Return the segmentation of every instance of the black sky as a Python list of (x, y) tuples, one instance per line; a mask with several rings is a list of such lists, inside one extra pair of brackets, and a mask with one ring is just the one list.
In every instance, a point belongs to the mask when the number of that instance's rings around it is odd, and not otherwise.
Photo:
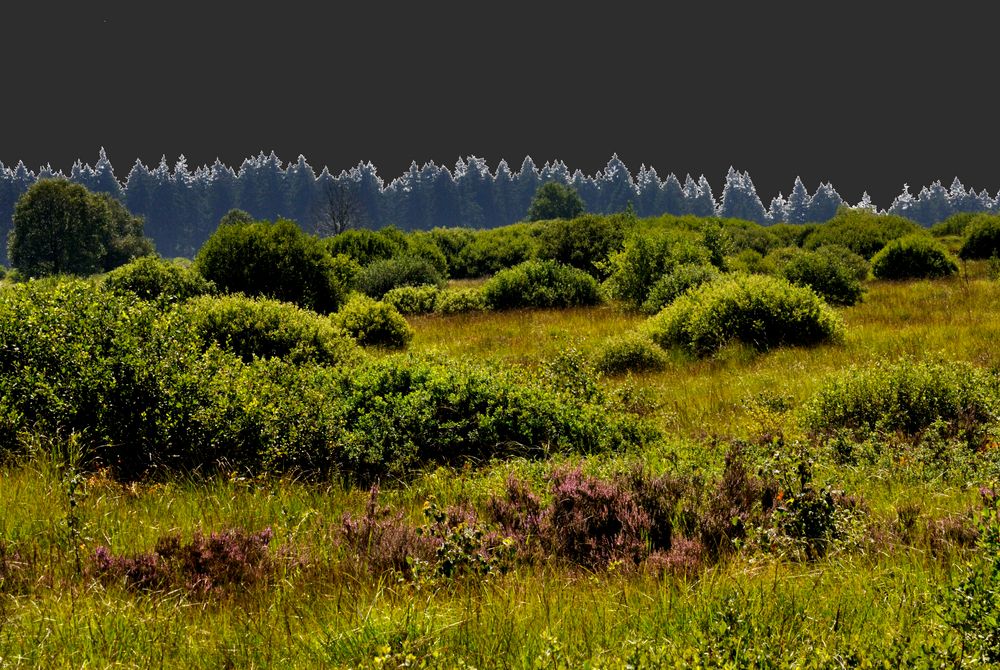
[(666, 173), (706, 175), (718, 194), (728, 166), (749, 171), (765, 204), (778, 190), (788, 193), (797, 174), (812, 191), (820, 180), (832, 182), (846, 199), (855, 203), (866, 188), (879, 206), (887, 206), (905, 182), (915, 187), (958, 175), (967, 186), (1000, 190), (996, 109), (989, 101), (996, 86), (995, 28), (988, 18), (955, 7), (929, 15), (875, 13), (884, 2), (848, 10), (838, 3), (803, 3), (779, 9), (775, 3), (646, 3), (608, 2), (589, 12), (572, 3), (427, 3), (414, 3), (273, 3), (266, 11), (209, 1), (182, 11), (173, 3), (78, 3), (70, 11), (47, 4), (21, 16), (5, 7), (4, 66), (0, 75), (0, 159), (9, 166), (22, 158), (32, 169), (46, 162), (66, 171), (77, 156), (92, 164), (103, 145), (122, 179), (136, 157), (154, 165), (164, 153), (171, 164), (183, 152), (192, 166), (220, 159), (236, 167), (247, 155), (273, 150), (287, 162), (302, 152), (317, 169), (326, 164), (335, 172), (370, 159), (387, 180), (403, 172), (412, 160), (453, 164), (460, 155), (484, 156), (492, 167), (503, 157), (516, 169), (526, 153), (538, 163), (557, 158), (588, 173), (601, 169), (614, 151), (636, 172), (642, 162)]

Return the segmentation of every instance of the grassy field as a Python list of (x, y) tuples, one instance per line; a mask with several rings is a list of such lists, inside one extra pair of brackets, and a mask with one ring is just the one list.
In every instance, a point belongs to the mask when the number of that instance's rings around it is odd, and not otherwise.
[[(656, 473), (720, 472), (727, 449), (740, 440), (761, 450), (808, 449), (815, 480), (864, 502), (823, 557), (806, 560), (792, 548), (752, 546), (683, 574), (634, 568), (615, 562), (586, 568), (544, 558), (490, 574), (446, 578), (417, 570), (406, 578), (353, 563), (343, 539), (344, 514), (361, 515), (369, 496), (368, 490), (292, 479), (196, 478), (125, 484), (75, 468), (72, 447), (38, 443), (35, 455), (5, 466), (0, 481), (0, 667), (302, 667), (634, 668), (639, 667), (870, 667), (976, 665), (956, 644), (941, 600), (974, 552), (973, 544), (936, 530), (971, 521), (980, 504), (979, 486), (990, 484), (996, 469), (974, 463), (914, 459), (895, 451), (857, 464), (839, 461), (809, 439), (798, 415), (831, 373), (857, 365), (908, 358), (920, 361), (959, 360), (993, 371), (1000, 370), (1000, 282), (980, 278), (909, 282), (869, 282), (864, 302), (841, 310), (848, 336), (841, 344), (758, 353), (736, 345), (700, 361), (675, 352), (664, 371), (600, 379), (601, 387), (631, 400), (667, 437), (648, 450), (536, 461), (515, 459), (456, 469), (440, 467), (403, 482), (382, 481), (379, 501), (416, 527), (424, 521), (426, 502), (482, 508), (511, 475), (541, 485), (552, 469), (580, 465), (585, 472), (609, 475), (639, 464)], [(414, 317), (412, 351), (495, 361), (499, 364), (536, 366), (572, 348), (588, 358), (606, 337), (637, 329), (645, 318), (606, 304), (601, 307)], [(98, 546), (123, 556), (149, 551), (164, 536), (177, 533), (182, 541), (227, 529), (272, 530), (267, 573), (251, 586), (201, 592), (182, 588), (143, 594), (97, 579), (91, 565)]]

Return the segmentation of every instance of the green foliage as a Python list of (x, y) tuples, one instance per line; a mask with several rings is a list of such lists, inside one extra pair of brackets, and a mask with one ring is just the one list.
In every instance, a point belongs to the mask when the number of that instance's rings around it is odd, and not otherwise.
[(890, 241), (918, 232), (922, 229), (914, 222), (899, 216), (887, 214), (875, 214), (859, 209), (841, 208), (835, 217), (823, 224), (818, 225), (805, 239), (802, 245), (807, 249), (814, 250), (824, 245), (835, 244), (843, 246), (866, 259), (870, 259)]
[(338, 277), (338, 266), (317, 237), (305, 233), (291, 221), (281, 220), (274, 222), (236, 223), (221, 225), (199, 250), (195, 262), (196, 269), (225, 292), (241, 292), (250, 296), (261, 296), (292, 303), (323, 313), (335, 311), (345, 299), (345, 290)]
[(461, 248), (454, 260), (450, 262), (451, 275), (456, 278), (475, 278), (494, 274), (503, 269), (509, 268), (534, 257), (536, 253), (537, 241), (529, 227), (523, 224), (476, 232), (474, 238)]
[(864, 258), (841, 245), (833, 244), (819, 246), (814, 252), (824, 255), (849, 269), (853, 276), (859, 281), (863, 281), (869, 278), (870, 272), (870, 264)]
[(606, 276), (606, 267), (609, 256), (621, 249), (624, 239), (624, 229), (618, 217), (586, 215), (575, 219), (550, 221), (544, 225), (538, 238), (539, 245), (537, 252), (538, 258), (552, 260), (581, 269), (598, 278)]
[(981, 215), (973, 212), (960, 212), (951, 215), (944, 220), (932, 225), (929, 231), (934, 237), (959, 236), (964, 236), (971, 221)]
[(458, 259), (463, 249), (476, 239), (476, 232), (467, 228), (449, 228), (437, 227), (426, 233), (445, 256), (450, 275), (457, 276), (454, 271), (459, 265)]
[(449, 273), (449, 264), (447, 256), (438, 245), (436, 239), (428, 231), (414, 231), (407, 236), (406, 240), (407, 244), (405, 254), (423, 259), (432, 265), (437, 272), (443, 277), (447, 277)]
[(363, 269), (361, 265), (355, 260), (349, 256), (342, 254), (332, 256), (332, 261), (329, 266), (331, 274), (337, 283), (348, 293), (356, 288)]
[(905, 359), (894, 363), (879, 363), (864, 368), (852, 367), (827, 379), (819, 391), (803, 411), (804, 423), (811, 431), (833, 436), (839, 431), (847, 431), (855, 437), (863, 438), (870, 434), (890, 434), (899, 432), (911, 437), (918, 435), (936, 423), (944, 422), (938, 429), (945, 436), (957, 437), (974, 446), (979, 446), (996, 427), (1000, 414), (1000, 400), (997, 377), (963, 362), (916, 362)]
[(348, 256), (363, 266), (367, 265), (375, 261), (388, 259), (401, 253), (405, 247), (401, 245), (391, 234), (384, 234), (380, 231), (374, 231), (363, 229), (349, 229), (331, 237), (324, 238), (323, 243), (331, 255), (335, 256), (341, 254)]
[(531, 201), (527, 215), (528, 221), (534, 221), (554, 219), (571, 219), (583, 213), (585, 209), (584, 204), (576, 190), (570, 186), (555, 182), (547, 182), (538, 188)]
[(984, 486), (980, 491), (986, 507), (979, 515), (977, 521), (979, 534), (977, 555), (960, 569), (959, 575), (943, 598), (943, 620), (959, 636), (968, 667), (993, 667), (1000, 662), (1000, 506), (996, 490)]
[(255, 299), (237, 295), (217, 297), (206, 296), (190, 300), (177, 307), (181, 320), (173, 326), (191, 330), (206, 349), (214, 344), (248, 362), (256, 358), (284, 358), (293, 362), (315, 362), (328, 365), (340, 365), (354, 363), (360, 356), (354, 342), (332, 324), (331, 319), (286, 303), (260, 298)]
[(959, 256), (964, 259), (980, 259), (1000, 255), (1000, 215), (979, 214), (970, 220), (967, 227), (967, 234), (959, 251)]
[(221, 217), (219, 222), (219, 226), (238, 224), (247, 224), (254, 223), (255, 219), (251, 214), (246, 211), (241, 209), (233, 208)]
[(660, 311), (688, 290), (713, 280), (720, 276), (718, 270), (712, 265), (684, 263), (675, 266), (655, 283), (649, 291), (648, 297), (642, 306), (642, 311), (648, 314), (654, 314)]
[(485, 283), (482, 290), (487, 304), (493, 309), (506, 309), (522, 307), (563, 307), (593, 305), (601, 302), (597, 281), (584, 271), (552, 261), (529, 260), (514, 267), (500, 272)]
[(66, 274), (86, 275), (111, 269), (133, 258), (153, 253), (151, 242), (142, 236), (143, 224), (141, 218), (134, 217), (117, 201), (105, 194), (92, 194), (82, 186), (63, 179), (43, 179), (35, 183), (18, 199), (13, 216), (13, 227), (7, 245), (12, 265), (27, 277)]
[(404, 472), (423, 462), (457, 462), (467, 458), (484, 459), (514, 455), (535, 456), (555, 452), (594, 452), (642, 444), (656, 436), (649, 427), (631, 417), (610, 410), (602, 398), (583, 397), (549, 387), (528, 372), (517, 368), (490, 368), (459, 361), (436, 361), (407, 356), (378, 359), (340, 378), (344, 427), (341, 456), (347, 471), (371, 475)]
[[(791, 248), (788, 253), (769, 257), (777, 275), (796, 285), (809, 287), (831, 304), (844, 305), (853, 305), (861, 299), (863, 293), (861, 284), (856, 275), (858, 270), (841, 261), (838, 252), (807, 251)], [(841, 247), (848, 254), (853, 253)], [(865, 261), (854, 255), (863, 263)]]
[(843, 327), (840, 317), (810, 289), (793, 285), (782, 279), (760, 275), (732, 275), (701, 286), (683, 295), (646, 323), (647, 332), (656, 343), (664, 347), (681, 346), (697, 355), (711, 354), (735, 339), (760, 351), (781, 345), (806, 345), (841, 339)]
[(104, 286), (115, 293), (131, 293), (145, 300), (156, 300), (166, 302), (183, 301), (197, 296), (215, 293), (216, 289), (213, 283), (207, 280), (187, 263), (151, 257), (141, 257), (110, 272), (104, 277)]
[(630, 372), (659, 371), (666, 367), (668, 359), (664, 351), (653, 342), (649, 337), (642, 334), (632, 334), (610, 338), (601, 345), (596, 354), (594, 365), (599, 372), (612, 375)]
[(480, 289), (474, 288), (456, 290), (445, 290), (438, 294), (435, 310), (439, 314), (448, 315), (462, 313), (486, 311), (487, 305), (483, 293)]
[(802, 247), (811, 234), (817, 230), (821, 224), (797, 224), (779, 223), (767, 227), (768, 232), (777, 240), (774, 248), (793, 246)]
[(444, 279), (434, 266), (426, 259), (414, 256), (404, 255), (374, 262), (363, 268), (358, 278), (358, 289), (364, 294), (379, 300), (390, 291), (399, 287), (433, 285), (441, 288), (444, 284)]
[(654, 234), (637, 234), (627, 240), (623, 250), (612, 255), (609, 261), (610, 275), (606, 284), (612, 297), (635, 309), (639, 309), (647, 299), (654, 285), (676, 266), (684, 264), (710, 265), (711, 254), (698, 237), (688, 232), (672, 230), (666, 233)]
[(424, 285), (422, 286), (404, 286), (390, 290), (383, 296), (382, 301), (394, 307), (399, 313), (404, 315), (429, 313), (435, 311), (435, 305), (442, 291), (437, 285)]
[(918, 233), (890, 241), (871, 259), (872, 274), (879, 279), (891, 279), (932, 278), (952, 275), (958, 271), (958, 265), (945, 248), (937, 241), (925, 233)]
[(413, 329), (393, 306), (384, 302), (378, 302), (366, 296), (355, 294), (334, 317), (336, 323), (360, 344), (366, 346), (377, 346), (391, 348), (401, 348), (407, 346), (414, 334)]

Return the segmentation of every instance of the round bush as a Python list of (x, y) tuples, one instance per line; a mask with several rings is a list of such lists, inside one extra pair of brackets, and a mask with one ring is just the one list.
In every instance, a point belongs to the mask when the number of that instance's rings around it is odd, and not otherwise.
[(597, 352), (594, 365), (597, 370), (606, 374), (619, 374), (627, 372), (658, 371), (665, 368), (668, 361), (667, 354), (647, 336), (639, 333), (625, 336), (610, 338), (604, 342)]
[(435, 309), (437, 313), (446, 315), (482, 311), (488, 309), (481, 289), (469, 288), (471, 289), (443, 291), (438, 295)]
[(937, 422), (945, 422), (946, 434), (959, 435), (977, 447), (991, 430), (996, 430), (1000, 409), (997, 377), (964, 362), (916, 362), (904, 360), (893, 363), (880, 363), (864, 368), (852, 367), (827, 379), (817, 394), (804, 408), (805, 425), (815, 432), (829, 434), (842, 430), (862, 435), (877, 431), (915, 436)]
[(141, 257), (110, 272), (104, 278), (104, 286), (117, 293), (131, 293), (145, 300), (181, 301), (198, 296), (215, 293), (216, 289), (215, 285), (189, 266), (180, 262), (150, 257)]
[(648, 314), (654, 314), (660, 311), (689, 289), (710, 281), (718, 277), (719, 273), (715, 267), (710, 265), (685, 263), (676, 266), (653, 285), (648, 296), (641, 309)]
[(280, 220), (275, 223), (264, 222), (227, 224), (219, 226), (198, 252), (195, 262), (196, 269), (225, 292), (239, 292), (252, 296), (262, 296), (293, 303), (321, 313), (334, 312), (342, 303), (347, 293), (337, 277), (336, 264), (318, 238), (305, 233), (292, 221)]
[(799, 253), (791, 255), (778, 271), (779, 275), (794, 284), (809, 287), (830, 303), (841, 305), (853, 305), (862, 298), (862, 286), (856, 275), (856, 271), (838, 260), (834, 255), (827, 253), (800, 251)]
[(355, 294), (335, 316), (336, 323), (360, 344), (367, 346), (380, 346), (390, 348), (401, 348), (406, 346), (414, 335), (414, 331), (394, 307), (384, 302), (378, 302), (366, 296)]
[(390, 236), (377, 231), (362, 229), (348, 229), (332, 237), (324, 238), (323, 244), (332, 256), (345, 255), (353, 259), (363, 266), (378, 260), (384, 260), (399, 254), (402, 250), (401, 245)]
[(425, 285), (423, 286), (405, 286), (392, 289), (385, 294), (382, 301), (394, 307), (402, 315), (416, 314), (424, 314), (434, 311), (437, 300), (441, 291), (436, 285)]
[(891, 241), (872, 258), (872, 273), (876, 278), (893, 280), (917, 278), (932, 278), (952, 275), (958, 271), (958, 266), (944, 247), (933, 238), (922, 232)]
[(193, 299), (178, 306), (177, 311), (183, 321), (196, 335), (206, 348), (214, 343), (224, 350), (234, 353), (247, 362), (255, 358), (285, 358), (293, 362), (311, 361), (331, 365), (350, 363), (357, 360), (359, 352), (354, 342), (333, 324), (331, 319), (289, 304), (267, 299), (253, 299), (238, 295), (217, 297), (205, 296)]
[(681, 346), (698, 355), (711, 354), (732, 341), (740, 341), (761, 351), (781, 345), (805, 345), (839, 339), (843, 332), (843, 325), (838, 315), (809, 288), (796, 286), (783, 279), (761, 275), (731, 275), (703, 285), (683, 295), (647, 322), (646, 328), (653, 341), (664, 347)]
[(369, 297), (380, 299), (392, 289), (407, 286), (415, 286), (432, 285), (440, 287), (444, 284), (442, 276), (427, 259), (407, 255), (376, 261), (365, 267), (358, 278), (358, 289)]
[(869, 278), (870, 272), (870, 264), (862, 257), (844, 246), (836, 244), (827, 244), (816, 248), (815, 252), (835, 260), (850, 270), (854, 277), (859, 281), (863, 281)]
[(817, 226), (804, 241), (803, 246), (807, 249), (813, 250), (825, 245), (834, 244), (843, 246), (866, 259), (870, 259), (891, 240), (915, 233), (920, 232), (920, 228), (916, 223), (900, 216), (888, 214), (875, 214), (866, 211), (847, 208), (843, 208), (834, 218), (823, 224)]
[(959, 251), (959, 256), (964, 259), (982, 259), (1000, 255), (1000, 216), (983, 214), (977, 216), (968, 223), (967, 235)]
[(981, 214), (973, 212), (960, 212), (951, 215), (944, 220), (932, 225), (929, 231), (934, 237), (961, 236), (965, 234), (969, 225), (972, 220)]
[(504, 309), (524, 307), (567, 307), (599, 304), (600, 298), (597, 281), (584, 271), (552, 261), (530, 260), (500, 272), (485, 283), (482, 290), (487, 305), (494, 309)]

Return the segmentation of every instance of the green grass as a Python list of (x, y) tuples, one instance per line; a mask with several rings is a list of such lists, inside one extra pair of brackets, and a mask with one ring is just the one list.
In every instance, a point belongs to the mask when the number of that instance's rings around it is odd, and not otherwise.
[[(851, 660), (884, 659), (893, 643), (910, 650), (945, 637), (937, 598), (965, 561), (968, 549), (934, 551), (925, 529), (935, 520), (965, 514), (978, 506), (977, 486), (988, 482), (989, 470), (949, 476), (916, 467), (893, 455), (872, 463), (840, 465), (814, 444), (815, 480), (864, 499), (867, 515), (856, 539), (838, 544), (824, 559), (808, 562), (765, 551), (743, 551), (688, 580), (610, 566), (589, 571), (550, 561), (517, 565), (512, 572), (483, 579), (398, 578), (355, 573), (345, 568), (339, 530), (345, 513), (362, 511), (368, 493), (333, 482), (186, 476), (126, 485), (91, 472), (71, 500), (64, 467), (44, 455), (6, 464), (0, 472), (0, 540), (20, 552), (21, 565), (0, 580), (0, 667), (410, 667), (545, 668), (694, 666), (711, 667), (844, 667)], [(1000, 283), (974, 279), (869, 283), (863, 303), (840, 310), (848, 329), (844, 344), (756, 353), (737, 344), (701, 361), (673, 351), (666, 370), (601, 381), (608, 391), (625, 388), (641, 397), (648, 416), (667, 434), (664, 441), (641, 453), (605, 454), (545, 461), (511, 460), (470, 468), (435, 468), (404, 482), (382, 482), (382, 501), (417, 526), (426, 500), (482, 506), (511, 473), (539, 485), (557, 464), (578, 463), (590, 472), (610, 473), (640, 462), (655, 472), (690, 471), (718, 472), (727, 446), (738, 438), (769, 450), (761, 435), (782, 433), (788, 443), (809, 444), (795, 411), (815, 393), (827, 375), (853, 364), (911, 357), (920, 360), (954, 359), (1000, 370)], [(150, 550), (163, 534), (184, 536), (231, 527), (274, 529), (273, 549), (286, 545), (293, 554), (266, 584), (204, 597), (180, 591), (142, 595), (99, 583), (87, 570), (87, 558), (102, 544), (123, 555)], [(606, 305), (592, 308), (412, 317), (412, 350), (536, 366), (572, 347), (589, 356), (605, 338), (637, 329), (645, 317)], [(907, 542), (895, 530), (905, 509), (916, 509), (918, 528)], [(785, 399), (783, 408), (768, 408), (760, 399)]]

